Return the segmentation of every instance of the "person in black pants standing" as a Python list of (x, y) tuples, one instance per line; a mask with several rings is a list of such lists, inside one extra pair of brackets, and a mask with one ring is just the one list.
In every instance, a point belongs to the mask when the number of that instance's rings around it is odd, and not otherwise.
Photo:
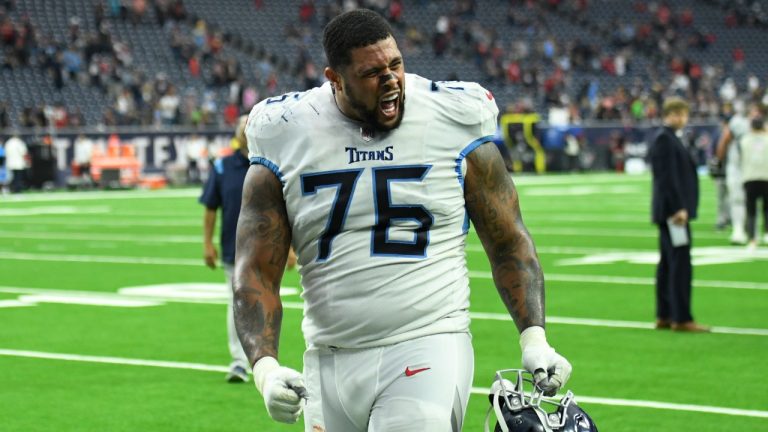
[(696, 163), (678, 135), (688, 122), (689, 106), (684, 100), (677, 98), (668, 98), (663, 105), (663, 126), (657, 135), (649, 151), (649, 158), (652, 168), (653, 179), (652, 220), (659, 227), (660, 249), (661, 254), (656, 273), (656, 328), (687, 332), (709, 332), (709, 328), (696, 322), (691, 313), (692, 268), (691, 257), (691, 234), (689, 221), (696, 218), (699, 195)]
[(768, 244), (768, 133), (765, 129), (765, 123), (764, 114), (762, 113), (751, 121), (751, 131), (744, 136), (740, 143), (742, 158), (742, 168), (745, 194), (746, 198), (746, 221), (748, 241), (748, 250), (755, 250), (757, 246), (757, 214), (758, 200), (762, 200), (763, 211), (764, 243)]

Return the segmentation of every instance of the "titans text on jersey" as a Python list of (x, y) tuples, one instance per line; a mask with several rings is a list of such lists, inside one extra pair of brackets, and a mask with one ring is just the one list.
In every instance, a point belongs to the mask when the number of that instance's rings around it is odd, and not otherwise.
[(247, 132), (251, 163), (266, 166), (281, 180), (292, 236), (292, 245), (299, 258), (305, 307), (303, 330), (308, 343), (353, 348), (378, 346), (438, 333), (468, 332), (469, 283), (464, 250), (468, 222), (463, 192), (466, 156), (495, 133), (498, 110), (491, 94), (477, 84), (466, 82), (434, 82), (413, 74), (406, 74), (404, 116), (400, 126), (390, 131), (373, 133), (342, 114), (337, 107), (329, 83), (303, 93), (292, 93), (260, 102), (250, 113)]
[(357, 162), (369, 160), (370, 161), (374, 160), (391, 161), (394, 159), (393, 151), (394, 146), (388, 146), (382, 150), (369, 150), (363, 149), (363, 150), (353, 147), (345, 147), (344, 150), (348, 153), (349, 159), (349, 164)]

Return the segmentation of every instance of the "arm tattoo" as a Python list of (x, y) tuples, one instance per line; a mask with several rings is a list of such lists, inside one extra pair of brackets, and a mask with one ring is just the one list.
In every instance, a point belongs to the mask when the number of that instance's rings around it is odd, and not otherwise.
[(291, 235), (281, 184), (272, 172), (259, 164), (250, 167), (244, 183), (242, 204), (237, 226), (235, 271), (233, 279), (234, 299), (233, 303), (235, 324), (239, 338), (251, 365), (264, 356), (277, 357), (282, 317), (282, 306), (279, 293), (280, 285), (290, 245)]
[(468, 168), (465, 183), (465, 200), (469, 215), (481, 240), (491, 264), (494, 282), (519, 331), (531, 326), (544, 326), (544, 278), (534, 244), (523, 222), (519, 207), (518, 196), (514, 185), (506, 170), (498, 150), (493, 143), (487, 143), (480, 146), (467, 157)]

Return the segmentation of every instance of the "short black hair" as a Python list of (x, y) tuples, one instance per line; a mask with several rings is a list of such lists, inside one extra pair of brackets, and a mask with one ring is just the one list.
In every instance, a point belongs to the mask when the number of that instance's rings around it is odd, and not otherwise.
[(324, 50), (330, 67), (335, 69), (351, 64), (350, 50), (372, 45), (393, 35), (392, 29), (388, 22), (380, 14), (368, 9), (357, 9), (339, 15), (329, 22), (324, 30), (323, 41)]

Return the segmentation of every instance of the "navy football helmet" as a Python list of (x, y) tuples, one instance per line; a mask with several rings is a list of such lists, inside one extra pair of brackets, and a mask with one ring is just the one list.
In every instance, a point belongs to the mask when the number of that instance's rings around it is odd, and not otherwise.
[[(544, 398), (543, 393), (534, 383), (533, 376), (528, 371), (521, 369), (509, 369), (497, 371), (489, 397), (491, 404), (486, 417), (484, 431), (490, 432), (489, 421), (493, 411), (497, 421), (493, 432), (597, 432), (597, 427), (587, 413), (576, 404), (573, 393), (569, 390), (563, 398), (558, 401)], [(512, 379), (514, 373), (514, 382), (504, 378), (505, 374)]]

